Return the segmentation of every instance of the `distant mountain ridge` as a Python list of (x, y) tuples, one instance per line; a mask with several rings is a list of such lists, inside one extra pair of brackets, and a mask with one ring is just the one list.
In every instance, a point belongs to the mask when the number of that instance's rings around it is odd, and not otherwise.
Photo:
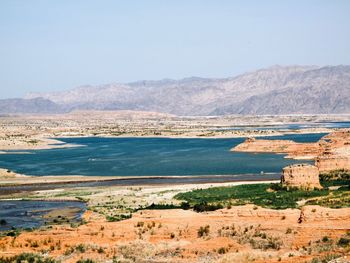
[[(96, 86), (82, 86), (67, 91), (44, 93), (30, 93), (24, 99), (12, 100), (0, 100), (0, 113), (50, 113), (69, 112), (73, 110), (130, 110), (149, 111), (167, 113), (178, 115), (215, 115), (238, 114), (307, 114), (330, 113), (350, 113), (350, 66), (339, 65), (322, 67), (312, 66), (275, 66), (247, 73), (231, 78), (206, 78), (192, 77), (179, 80), (165, 79), (157, 81), (141, 81), (124, 84), (111, 84)], [(41, 105), (32, 101), (42, 99)]]
[(23, 114), (27, 113), (36, 114), (63, 113), (64, 112), (63, 107), (55, 103), (50, 100), (39, 97), (40, 98), (26, 99), (17, 98), (13, 99), (6, 99), (0, 100), (0, 113), (3, 114), (19, 114), (17, 113)]

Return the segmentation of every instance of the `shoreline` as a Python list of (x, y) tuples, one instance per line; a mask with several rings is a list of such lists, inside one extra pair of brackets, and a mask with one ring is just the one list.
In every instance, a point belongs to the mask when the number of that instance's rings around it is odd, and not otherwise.
[[(190, 191), (196, 189), (203, 189), (213, 187), (224, 187), (254, 184), (264, 184), (277, 183), (281, 180), (260, 180), (258, 181), (243, 181), (221, 182), (204, 182), (197, 184), (191, 183), (175, 184), (171, 185), (165, 184), (155, 184), (135, 185), (138, 187), (143, 187), (148, 190), (153, 189), (170, 189), (170, 191)], [(12, 198), (8, 197), (6, 198), (2, 198), (0, 193), (0, 202), (11, 201), (30, 201), (65, 202), (79, 202), (84, 203), (88, 205), (89, 201), (80, 199), (68, 198), (59, 199), (55, 198), (32, 198), (28, 199), (27, 197), (20, 197)], [(37, 192), (46, 191), (51, 191), (56, 189), (55, 187), (54, 189), (42, 190), (37, 190)], [(121, 189), (125, 188), (130, 186), (126, 185), (120, 185)], [(14, 193), (9, 193), (9, 195), (13, 194), (19, 192), (12, 192)], [(109, 187), (115, 187), (114, 185)]]
[[(252, 176), (260, 176), (262, 177), (267, 176), (280, 175), (280, 172), (268, 172), (263, 174), (259, 173), (253, 173), (231, 174), (211, 174), (189, 175), (127, 175), (123, 176), (95, 175), (43, 175), (32, 175), (18, 174), (11, 171), (12, 175), (8, 176), (4, 176), (0, 175), (0, 187), (4, 186), (17, 185), (25, 185), (38, 184), (38, 181), (43, 181), (42, 184), (67, 183), (96, 182), (100, 182), (120, 180), (134, 180), (157, 179), (174, 179), (203, 178), (218, 178), (229, 177)], [(6, 169), (0, 168), (0, 172), (2, 171), (6, 171)], [(29, 181), (28, 183), (25, 181)]]
[(28, 177), (25, 183), (24, 181), (15, 182), (10, 180), (6, 183), (2, 182), (0, 186), (0, 196), (7, 196), (15, 193), (39, 191), (45, 191), (59, 189), (88, 188), (100, 187), (104, 188), (113, 187), (122, 187), (163, 186), (172, 187), (184, 185), (203, 185), (229, 183), (242, 183), (247, 182), (254, 183), (258, 183), (274, 181), (275, 182), (279, 181), (280, 173), (272, 173), (263, 175), (255, 174), (227, 175), (214, 175), (198, 176), (194, 175), (190, 176), (160, 176), (130, 177), (119, 178), (97, 177), (93, 179), (86, 178), (89, 176), (80, 176), (80, 178), (84, 180), (77, 180), (77, 176), (67, 181), (67, 176), (58, 178), (62, 180), (50, 181), (44, 177)]
[[(102, 138), (155, 138), (178, 139), (220, 139), (241, 138), (264, 137), (280, 136), (294, 134), (309, 134), (330, 133), (336, 129), (334, 128), (320, 128), (304, 128), (297, 130), (288, 130), (288, 129), (274, 132), (260, 133), (259, 130), (246, 130), (237, 130), (243, 132), (240, 134), (234, 134), (226, 132), (232, 130), (220, 130), (221, 134), (207, 135), (202, 133), (190, 132), (186, 134), (172, 135), (169, 134), (165, 135), (148, 135), (126, 134), (119, 135), (103, 134), (96, 134), (98, 135), (90, 134), (68, 135), (55, 135), (49, 136), (45, 135), (32, 137), (29, 139), (36, 141), (37, 145), (27, 141), (27, 142), (20, 140), (11, 145), (0, 145), (0, 154), (14, 154), (21, 153), (32, 154), (26, 151), (55, 149), (66, 148), (84, 147), (86, 145), (70, 143), (66, 143), (59, 139), (70, 138), (87, 138), (91, 137)], [(216, 131), (207, 130), (206, 132), (211, 133)], [(266, 127), (271, 127), (267, 125)]]
[(57, 138), (53, 137), (34, 137), (30, 139), (33, 140), (37, 140), (39, 144), (29, 144), (28, 141), (26, 145), (17, 145), (9, 147), (5, 147), (2, 145), (0, 145), (0, 154), (19, 154), (17, 153), (26, 154), (31, 154), (31, 153), (27, 151), (40, 150), (45, 150), (54, 149), (67, 148), (84, 147), (85, 145), (66, 143), (57, 139), (58, 137)]
[[(320, 130), (308, 130), (308, 128), (304, 129), (294, 130), (283, 130), (273, 133), (264, 134), (258, 133), (259, 130), (252, 130), (257, 132), (256, 134), (246, 133), (248, 134), (217, 134), (209, 136), (203, 135), (198, 134), (198, 135), (194, 134), (194, 135), (190, 134), (170, 135), (137, 135), (129, 134), (119, 135), (101, 134), (95, 135), (91, 134), (81, 135), (68, 135), (49, 137), (47, 138), (53, 138), (58, 141), (61, 138), (85, 138), (89, 137), (104, 138), (156, 138), (179, 139), (225, 139), (236, 138), (259, 137), (268, 137), (288, 135), (297, 134), (312, 134), (327, 133), (331, 133), (335, 128), (320, 128)], [(219, 130), (222, 131), (232, 131), (230, 130)], [(243, 133), (246, 131), (242, 129)], [(341, 129), (340, 127), (335, 129)]]

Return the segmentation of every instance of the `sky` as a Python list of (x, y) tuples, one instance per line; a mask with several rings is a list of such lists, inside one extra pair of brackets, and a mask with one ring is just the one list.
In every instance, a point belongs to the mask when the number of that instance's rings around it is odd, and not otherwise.
[(346, 0), (236, 0), (197, 0), (138, 0), (119, 1), (115, 0), (62, 0), (58, 1), (40, 0), (0, 0), (0, 98), (22, 97), (29, 92), (47, 92), (63, 90), (86, 84), (96, 85), (100, 84), (169, 78), (177, 79), (191, 76), (208, 77), (227, 77), (274, 65), (329, 65), (350, 64), (350, 1)]

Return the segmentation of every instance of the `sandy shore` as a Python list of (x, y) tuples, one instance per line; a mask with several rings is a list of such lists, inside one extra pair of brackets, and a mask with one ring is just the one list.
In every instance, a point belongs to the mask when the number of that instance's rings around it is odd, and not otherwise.
[[(39, 150), (50, 149), (65, 148), (82, 147), (85, 145), (72, 144), (66, 143), (57, 139), (52, 138), (40, 137), (30, 137), (30, 139), (25, 139), (21, 138), (17, 139), (0, 140), (0, 154), (23, 153), (30, 153), (24, 151), (28, 150)], [(9, 151), (11, 152), (6, 152)]]

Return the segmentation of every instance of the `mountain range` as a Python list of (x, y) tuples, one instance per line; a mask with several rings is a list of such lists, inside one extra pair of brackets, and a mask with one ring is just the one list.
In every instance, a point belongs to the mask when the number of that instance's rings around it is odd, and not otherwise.
[(141, 81), (123, 84), (116, 83), (96, 86), (87, 85), (60, 92), (38, 93), (31, 93), (20, 99), (6, 99), (0, 100), (0, 113), (5, 114), (32, 113), (63, 113), (78, 110), (130, 110), (147, 111), (167, 113), (184, 116), (207, 115), (250, 114), (258, 115), (265, 114), (307, 114), (350, 113), (350, 66), (341, 65), (320, 67), (316, 66), (275, 66), (243, 74), (235, 77), (223, 78), (206, 78), (192, 77), (179, 80), (167, 79), (156, 81)]

